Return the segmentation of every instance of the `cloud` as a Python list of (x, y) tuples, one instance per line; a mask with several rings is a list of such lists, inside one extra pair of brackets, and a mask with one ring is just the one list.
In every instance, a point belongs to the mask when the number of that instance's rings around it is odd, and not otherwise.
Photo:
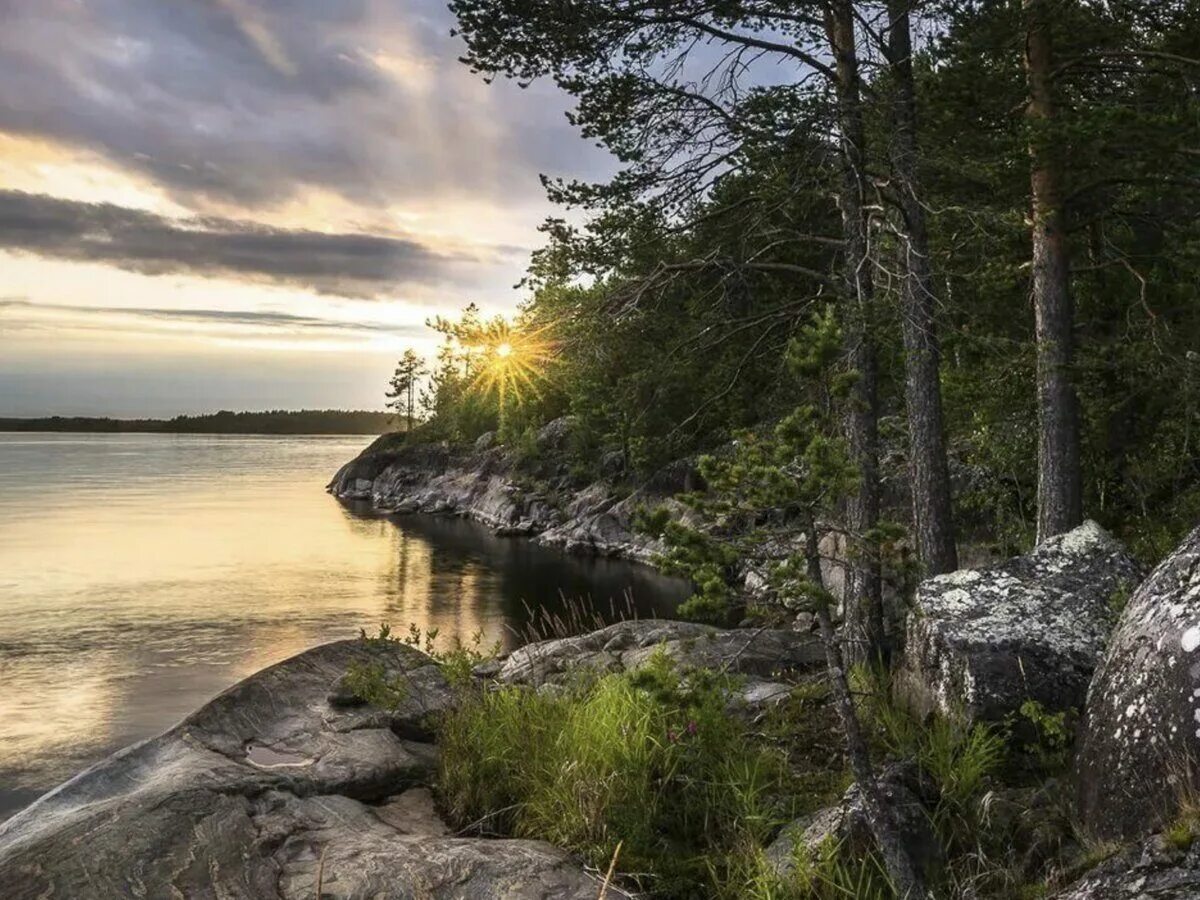
[(462, 49), (449, 34), (452, 22), (442, 0), (187, 0), (0, 0), (0, 132), (38, 137), (100, 153), (119, 166), (149, 178), (190, 209), (203, 209), (207, 201), (251, 209), (280, 204), (308, 189), (331, 191), (364, 207), (426, 204), (450, 193), (492, 203), (541, 202), (538, 171), (590, 175), (604, 167), (603, 156), (578, 139), (562, 115), (568, 102), (549, 84), (522, 91), (508, 82), (486, 86), (456, 60)]
[(331, 233), (277, 228), (211, 216), (180, 220), (110, 204), (86, 203), (12, 191), (0, 191), (0, 248), (55, 259), (103, 263), (147, 275), (188, 274), (287, 284), (338, 296), (375, 298), (389, 295), (406, 286), (448, 283), (468, 284), (478, 280), (481, 270), (516, 252), (514, 248), (489, 248), (483, 256), (439, 251), (409, 239), (357, 233)]
[(36, 314), (64, 314), (75, 316), (131, 319), (147, 321), (207, 325), (222, 325), (277, 329), (293, 332), (308, 332), (360, 334), (379, 334), (410, 338), (426, 338), (430, 332), (426, 326), (342, 320), (272, 311), (136, 307), (94, 306), (38, 303), (21, 298), (0, 298), (0, 313), (6, 310), (26, 311)]

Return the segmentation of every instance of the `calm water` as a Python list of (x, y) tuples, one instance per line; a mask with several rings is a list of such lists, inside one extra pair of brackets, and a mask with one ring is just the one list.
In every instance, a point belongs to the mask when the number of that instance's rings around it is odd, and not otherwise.
[(488, 640), (511, 642), (510, 628), (524, 621), (524, 605), (559, 605), (561, 595), (590, 596), (602, 606), (629, 589), (642, 612), (669, 610), (683, 595), (679, 584), (633, 564), (565, 556), (522, 540), (498, 538), (469, 521), (419, 517), (384, 519), (345, 508), (322, 489), (336, 469), (368, 443), (370, 438), (0, 434), (0, 819), (114, 749), (159, 732), (236, 680), (316, 643), (352, 636), (385, 620), (402, 629), (410, 622), (467, 637), (481, 629)]

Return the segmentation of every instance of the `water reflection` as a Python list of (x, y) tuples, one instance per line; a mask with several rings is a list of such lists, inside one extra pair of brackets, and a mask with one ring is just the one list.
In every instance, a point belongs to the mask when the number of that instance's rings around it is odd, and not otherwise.
[(589, 595), (603, 606), (629, 589), (643, 612), (670, 610), (682, 595), (681, 585), (640, 567), (612, 561), (569, 558), (519, 539), (499, 538), (468, 521), (414, 517), (391, 521), (336, 502), (321, 491), (332, 470), (364, 445), (366, 439), (221, 437), (136, 435), (0, 435), (0, 797), (0, 817), (116, 748), (160, 731), (236, 680), (318, 642), (351, 636), (387, 620), (401, 630), (410, 623), (466, 638), (480, 630), (487, 641), (509, 642), (525, 617), (525, 606), (559, 605), (561, 597)]

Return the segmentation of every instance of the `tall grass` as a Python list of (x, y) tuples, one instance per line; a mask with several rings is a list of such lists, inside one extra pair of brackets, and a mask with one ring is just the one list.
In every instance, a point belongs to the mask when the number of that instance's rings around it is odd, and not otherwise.
[(527, 617), (525, 623), (518, 628), (509, 625), (509, 629), (520, 643), (532, 643), (550, 639), (571, 637), (591, 632), (618, 622), (639, 620), (639, 615), (631, 592), (626, 590), (619, 601), (610, 596), (606, 609), (597, 605), (591, 596), (568, 597), (560, 593), (562, 607), (558, 610), (552, 610), (544, 606), (533, 608), (526, 601), (522, 601)]
[(783, 875), (770, 865), (763, 854), (750, 858), (740, 874), (742, 878), (737, 896), (746, 900), (896, 900), (896, 893), (890, 882), (884, 865), (873, 852), (856, 857), (847, 854), (842, 843), (829, 839), (814, 849), (797, 846), (794, 851), (793, 868)]
[(713, 676), (681, 678), (666, 655), (660, 655), (638, 673), (608, 675), (549, 694), (514, 688), (478, 692), (442, 722), (439, 791), (449, 814), (464, 829), (544, 839), (579, 854), (596, 867), (604, 869), (621, 841), (620, 871), (660, 897), (737, 896), (731, 884), (744, 859), (795, 813), (787, 770), (782, 754), (747, 735), (744, 726), (726, 714), (722, 687)]

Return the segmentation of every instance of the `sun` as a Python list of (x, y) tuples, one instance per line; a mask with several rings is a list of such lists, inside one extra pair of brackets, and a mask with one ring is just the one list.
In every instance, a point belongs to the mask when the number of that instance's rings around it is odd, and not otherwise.
[(478, 354), (481, 363), (474, 381), (474, 387), (482, 392), (498, 394), (502, 408), (510, 401), (520, 402), (525, 395), (540, 396), (539, 385), (554, 355), (554, 345), (547, 337), (548, 328), (526, 329), (516, 327), (502, 320), (496, 320), (482, 328), (470, 343)]

